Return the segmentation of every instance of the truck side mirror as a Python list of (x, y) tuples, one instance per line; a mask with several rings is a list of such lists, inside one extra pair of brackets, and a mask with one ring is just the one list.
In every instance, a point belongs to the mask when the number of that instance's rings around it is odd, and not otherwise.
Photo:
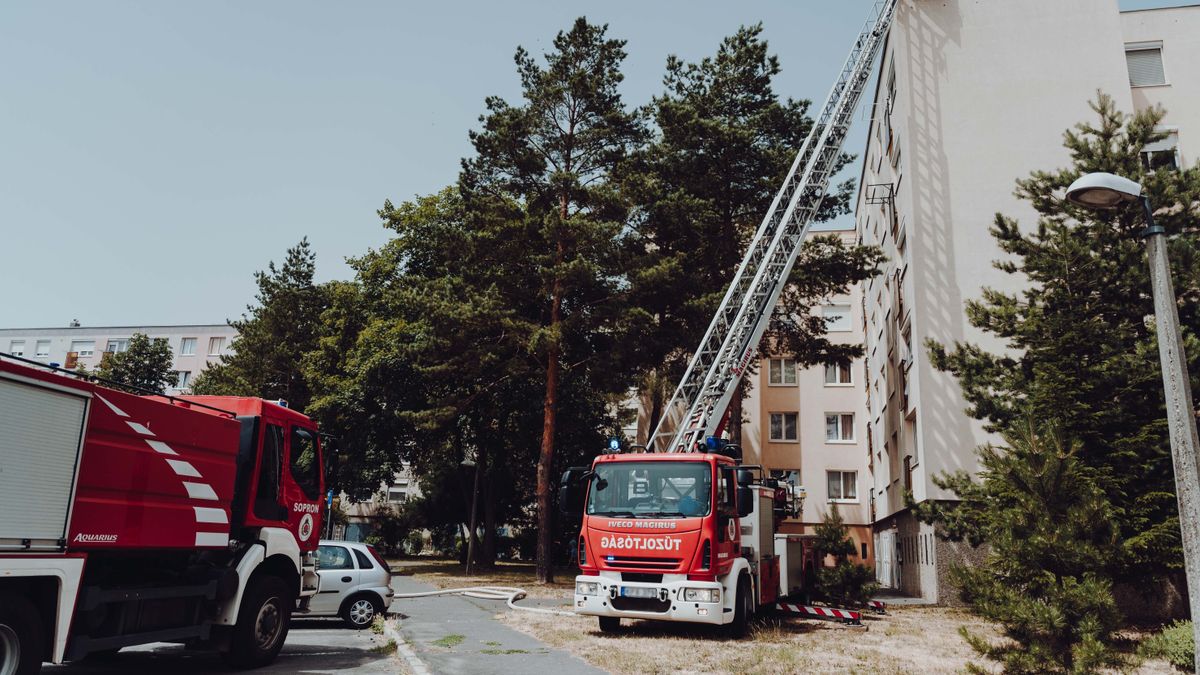
[(737, 469), (737, 482), (739, 486), (746, 486), (754, 483), (754, 479), (753, 472), (748, 469)]
[(590, 473), (589, 467), (571, 467), (562, 474), (559, 490), (559, 511), (565, 517), (580, 517), (583, 512), (583, 502), (586, 495), (587, 482), (583, 479)]
[(746, 486), (742, 486), (737, 489), (737, 512), (739, 518), (744, 518), (750, 515), (754, 510), (754, 504), (755, 494), (752, 488)]

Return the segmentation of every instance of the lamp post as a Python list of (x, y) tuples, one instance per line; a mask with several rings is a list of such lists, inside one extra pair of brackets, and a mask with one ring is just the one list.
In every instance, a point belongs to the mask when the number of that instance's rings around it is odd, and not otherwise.
[[(1141, 235), (1146, 243), (1154, 303), (1154, 310), (1169, 429), (1191, 615), (1193, 619), (1195, 645), (1200, 654), (1200, 448), (1189, 377), (1179, 323), (1177, 303), (1169, 268), (1165, 230), (1154, 222), (1153, 211), (1149, 198), (1142, 194), (1142, 186), (1134, 181), (1108, 173), (1091, 173), (1081, 177), (1068, 188), (1067, 199), (1074, 204), (1091, 209), (1113, 209), (1139, 200), (1147, 223)], [(1200, 675), (1200, 664), (1195, 670)]]

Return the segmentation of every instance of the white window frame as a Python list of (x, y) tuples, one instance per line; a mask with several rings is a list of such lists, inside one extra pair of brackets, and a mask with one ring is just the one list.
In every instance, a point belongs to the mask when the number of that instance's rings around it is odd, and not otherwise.
[(128, 338), (116, 338), (114, 339), (108, 339), (106, 343), (105, 351), (111, 353), (121, 353), (128, 350), (130, 339)]
[[(94, 356), (95, 350), (95, 340), (72, 340), (70, 351), (75, 352), (78, 357), (90, 357)], [(91, 347), (87, 349), (82, 349), (78, 347), (87, 345), (91, 345)]]
[(188, 370), (180, 370), (175, 371), (176, 377), (176, 388), (181, 390), (189, 387), (192, 380), (192, 371)]
[[(51, 340), (36, 340), (35, 345), (35, 351), (34, 358), (48, 358), (50, 354), (51, 344)], [(45, 350), (43, 352), (43, 345)]]
[[(827, 501), (831, 503), (859, 503), (858, 490), (858, 471), (847, 469), (830, 469), (826, 471), (826, 479)], [(835, 497), (829, 493), (830, 476), (837, 474), (839, 478), (839, 491), (843, 496)], [(845, 497), (846, 475), (853, 475), (854, 497)]]
[(1129, 74), (1129, 80), (1131, 88), (1140, 88), (1170, 86), (1170, 80), (1166, 72), (1163, 44), (1162, 40), (1145, 42), (1125, 43), (1125, 52), (1127, 60), (1127, 73), (1128, 71), (1128, 55), (1133, 52), (1158, 52), (1159, 63), (1162, 70), (1162, 82), (1158, 83), (1140, 84), (1134, 84), (1131, 71)]
[[(192, 356), (196, 355), (196, 351), (198, 340), (196, 337), (181, 337), (179, 356)], [(190, 351), (186, 348), (190, 345)]]
[[(768, 386), (782, 386), (791, 387), (798, 386), (798, 377), (796, 360), (791, 358), (772, 358), (768, 360)], [(779, 365), (779, 382), (774, 379), (774, 367), (777, 362)], [(790, 364), (791, 382), (788, 381), (788, 368)]]
[[(826, 444), (843, 444), (848, 445), (856, 443), (855, 424), (855, 414), (851, 412), (837, 411), (839, 412), (826, 412), (824, 417), (826, 433)], [(829, 433), (829, 421), (831, 417), (836, 418), (837, 438), (830, 438)], [(850, 419), (849, 430), (850, 437), (846, 438), (846, 419), (847, 415)]]
[(827, 320), (830, 318), (829, 311), (833, 309), (845, 309), (846, 328), (837, 328), (836, 325), (826, 321), (826, 333), (844, 333), (853, 331), (853, 318), (852, 305), (848, 303), (830, 303), (822, 306), (822, 317)]
[[(217, 336), (209, 338), (208, 356), (221, 356), (225, 349), (225, 342), (226, 338), (223, 336)], [(214, 344), (217, 348), (217, 351), (213, 352)]]
[[(794, 411), (777, 411), (768, 414), (768, 423), (769, 441), (779, 443), (799, 443), (799, 423), (798, 412)], [(786, 422), (789, 415), (794, 421), (794, 438), (787, 438), (787, 426)], [(780, 416), (780, 437), (775, 435), (774, 417)]]
[(25, 356), (25, 347), (26, 341), (22, 339), (23, 340), (10, 340), (9, 353), (15, 356)]
[[(853, 361), (829, 363), (824, 364), (824, 386), (829, 387), (851, 387), (854, 385), (853, 366)], [(840, 376), (843, 366), (849, 379), (843, 383), (840, 379)], [(831, 368), (834, 369), (835, 376), (833, 382), (830, 381), (830, 374)]]

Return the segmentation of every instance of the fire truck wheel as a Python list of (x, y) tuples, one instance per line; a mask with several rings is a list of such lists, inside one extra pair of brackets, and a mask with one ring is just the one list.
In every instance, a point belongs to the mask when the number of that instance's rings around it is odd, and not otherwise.
[(751, 595), (751, 585), (748, 576), (743, 575), (739, 578), (735, 606), (734, 617), (732, 622), (723, 626), (726, 636), (731, 639), (743, 639), (748, 633), (749, 623), (753, 613), (753, 599)]
[(254, 578), (244, 596), (239, 610), (237, 623), (233, 628), (230, 650), (223, 655), (225, 661), (235, 668), (254, 668), (266, 665), (273, 661), (284, 644), (289, 628), (291, 610), (295, 603), (294, 594), (287, 584), (277, 577), (268, 575)]
[(40, 672), (45, 641), (40, 616), (35, 606), (22, 595), (0, 594), (0, 675), (33, 675)]
[(376, 616), (380, 614), (382, 608), (379, 602), (366, 594), (351, 597), (344, 602), (339, 615), (349, 627), (358, 630), (366, 629), (372, 625)]
[(619, 617), (598, 616), (600, 630), (604, 633), (612, 633), (620, 631), (621, 621)]

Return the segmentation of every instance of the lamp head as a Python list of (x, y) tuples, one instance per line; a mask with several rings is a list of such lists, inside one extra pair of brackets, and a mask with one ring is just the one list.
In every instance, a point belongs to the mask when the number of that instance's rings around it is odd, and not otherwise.
[(1098, 172), (1085, 175), (1074, 181), (1067, 191), (1066, 197), (1071, 203), (1090, 209), (1112, 209), (1136, 200), (1141, 196), (1142, 186), (1134, 181), (1109, 173)]

